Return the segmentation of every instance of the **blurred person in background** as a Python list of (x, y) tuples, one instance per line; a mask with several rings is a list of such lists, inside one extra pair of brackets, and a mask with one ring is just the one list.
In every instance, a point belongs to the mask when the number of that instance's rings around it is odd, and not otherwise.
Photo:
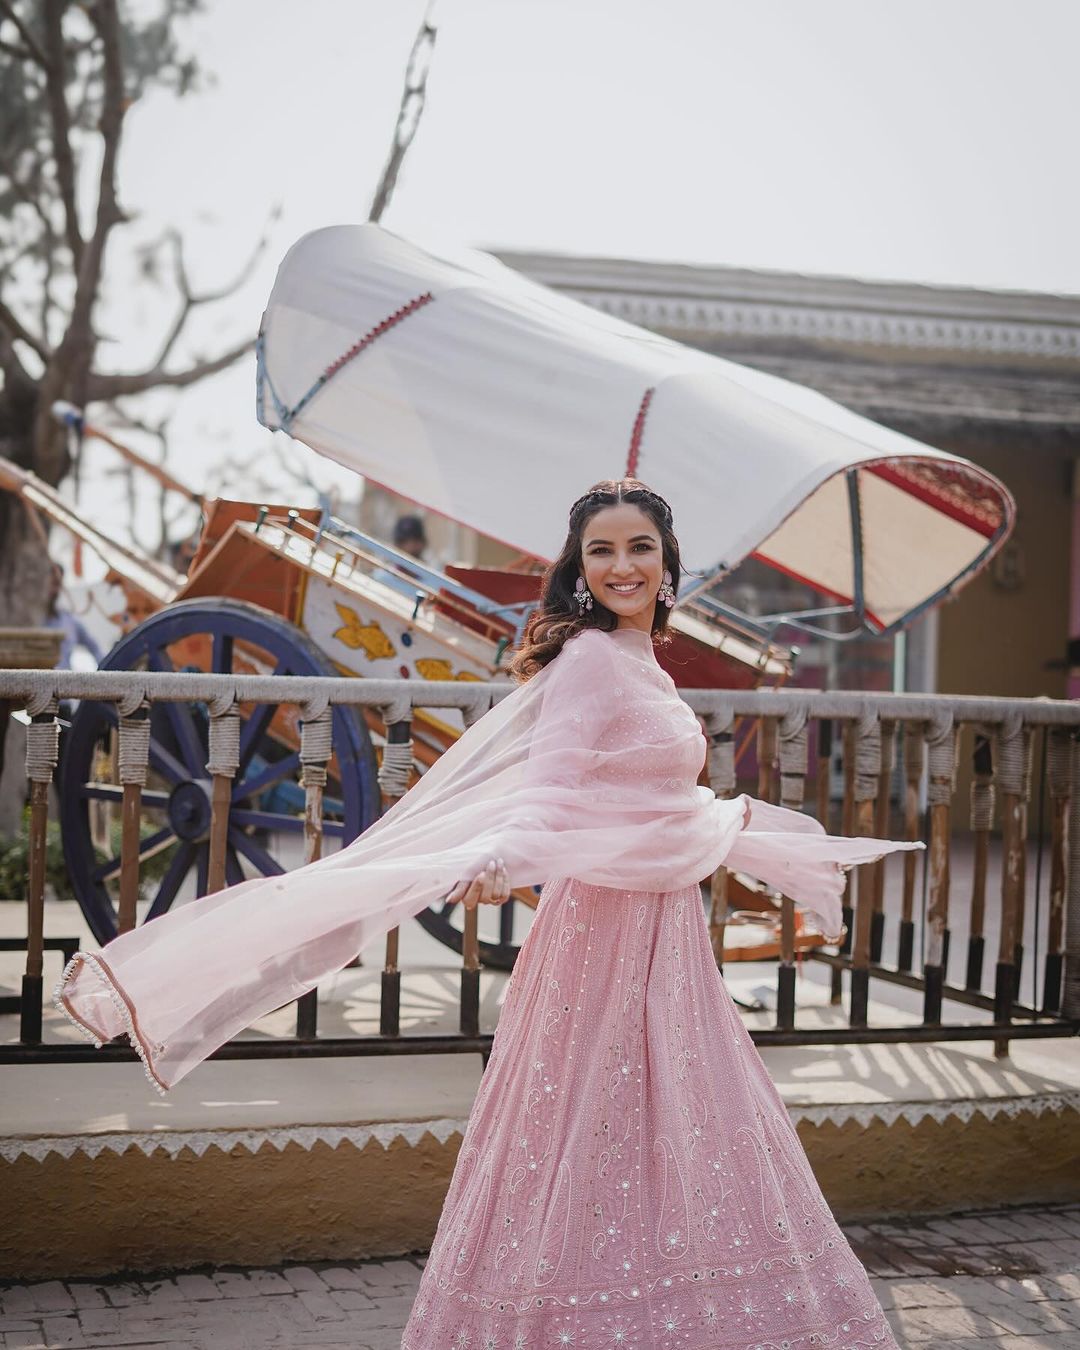
[(60, 629), (63, 635), (56, 669), (72, 670), (72, 659), (78, 649), (87, 652), (95, 669), (100, 663), (103, 655), (100, 646), (79, 617), (72, 612), (68, 603), (61, 603), (64, 596), (64, 570), (63, 565), (53, 562), (50, 572), (45, 628)]
[(400, 551), (428, 565), (428, 542), (423, 521), (418, 515), (406, 514), (398, 518), (395, 524), (392, 539), (394, 547)]

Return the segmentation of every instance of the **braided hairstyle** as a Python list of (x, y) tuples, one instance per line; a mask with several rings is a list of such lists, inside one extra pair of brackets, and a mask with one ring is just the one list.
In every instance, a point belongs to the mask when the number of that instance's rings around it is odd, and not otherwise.
[[(508, 666), (513, 677), (523, 683), (558, 656), (565, 642), (586, 628), (595, 627), (610, 633), (617, 626), (617, 616), (596, 597), (591, 608), (582, 613), (574, 596), (578, 577), (583, 574), (582, 541), (586, 523), (602, 509), (622, 503), (635, 505), (651, 518), (660, 536), (664, 566), (671, 574), (673, 586), (677, 595), (681, 572), (678, 540), (673, 532), (671, 508), (662, 497), (635, 478), (600, 481), (574, 503), (570, 509), (568, 531), (562, 550), (544, 573), (540, 603), (527, 622), (521, 645)], [(661, 602), (656, 602), (652, 624), (653, 640), (671, 641), (666, 632), (671, 610)]]

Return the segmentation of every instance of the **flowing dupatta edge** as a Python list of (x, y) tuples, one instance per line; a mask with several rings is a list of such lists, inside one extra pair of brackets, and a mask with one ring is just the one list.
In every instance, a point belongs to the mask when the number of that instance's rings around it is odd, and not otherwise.
[[(847, 870), (901, 849), (921, 848), (922, 844), (828, 836), (822, 825), (811, 817), (741, 795), (722, 804), (729, 810), (742, 804), (742, 823), (734, 837), (718, 843), (719, 853), (711, 853), (701, 876), (721, 865), (749, 874), (792, 898), (827, 924), (830, 916), (837, 918)], [(98, 1046), (125, 1034), (141, 1059), (148, 1081), (162, 1094), (189, 1070), (172, 1079), (155, 1060), (167, 1047), (155, 1043), (140, 1024), (135, 1003), (103, 953), (79, 951), (67, 965), (54, 992), (54, 1004), (82, 1034)], [(590, 644), (578, 650), (579, 659), (586, 648), (604, 667), (589, 666), (594, 686), (599, 681), (598, 669), (610, 674), (610, 662), (618, 645), (594, 632)], [(395, 817), (403, 823), (410, 814), (410, 793), (406, 795), (359, 839), (374, 840), (377, 849), (384, 828), (392, 828)], [(90, 989), (78, 1001), (106, 1019), (106, 1031), (83, 1008), (79, 1011), (67, 992), (82, 971), (97, 991), (97, 1007)], [(470, 739), (467, 732), (420, 784), (442, 777), (445, 791), (447, 772), (454, 773), (451, 762)], [(497, 723), (510, 714), (508, 698), (491, 711)], [(564, 675), (570, 675), (562, 655), (543, 675), (549, 683), (561, 662)], [(332, 866), (339, 853), (311, 866)], [(538, 677), (534, 686), (548, 688), (545, 679)], [(709, 806), (721, 805), (721, 799), (713, 798)], [(101, 996), (108, 998), (114, 1017)], [(671, 695), (679, 697), (672, 684)]]
[(158, 1093), (163, 1097), (171, 1085), (161, 1080), (155, 1069), (153, 1048), (143, 1034), (136, 1013), (121, 984), (116, 978), (101, 954), (79, 951), (67, 964), (53, 991), (53, 1003), (83, 1037), (93, 1043), (96, 1048), (102, 1048), (107, 1039), (105, 1033), (95, 1028), (74, 1010), (65, 992), (65, 986), (74, 979), (80, 967), (84, 967), (94, 975), (106, 990), (122, 1021), (129, 1041), (141, 1061), (146, 1078)]

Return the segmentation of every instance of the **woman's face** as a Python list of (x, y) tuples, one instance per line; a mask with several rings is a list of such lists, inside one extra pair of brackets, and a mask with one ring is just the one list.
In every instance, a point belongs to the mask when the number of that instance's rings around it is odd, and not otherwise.
[(587, 521), (582, 535), (582, 573), (593, 597), (617, 616), (619, 625), (651, 631), (657, 594), (662, 581), (664, 566), (661, 541), (658, 529), (651, 517), (634, 504), (623, 502), (600, 510)]

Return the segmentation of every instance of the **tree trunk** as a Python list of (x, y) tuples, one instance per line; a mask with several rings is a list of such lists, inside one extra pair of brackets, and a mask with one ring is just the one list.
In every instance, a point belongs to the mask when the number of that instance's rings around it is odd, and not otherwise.
[[(34, 527), (22, 502), (10, 494), (0, 493), (0, 612), (0, 624), (7, 627), (32, 627), (41, 625), (45, 616), (50, 560), (39, 533)], [(46, 529), (48, 522), (39, 517)]]
[[(47, 550), (23, 503), (13, 495), (0, 491), (0, 625), (7, 627), (33, 627), (41, 625), (45, 617), (50, 561)], [(24, 739), (21, 727), (16, 724), (5, 728), (9, 732), (0, 743), (0, 842), (15, 837), (21, 829), (22, 810), (26, 795), (26, 780), (21, 761)], [(0, 440), (0, 453), (22, 465), (33, 463), (30, 433), (23, 438)], [(10, 716), (10, 708), (4, 703), (0, 712), (5, 718)], [(47, 529), (47, 521), (41, 520), (42, 526)]]

